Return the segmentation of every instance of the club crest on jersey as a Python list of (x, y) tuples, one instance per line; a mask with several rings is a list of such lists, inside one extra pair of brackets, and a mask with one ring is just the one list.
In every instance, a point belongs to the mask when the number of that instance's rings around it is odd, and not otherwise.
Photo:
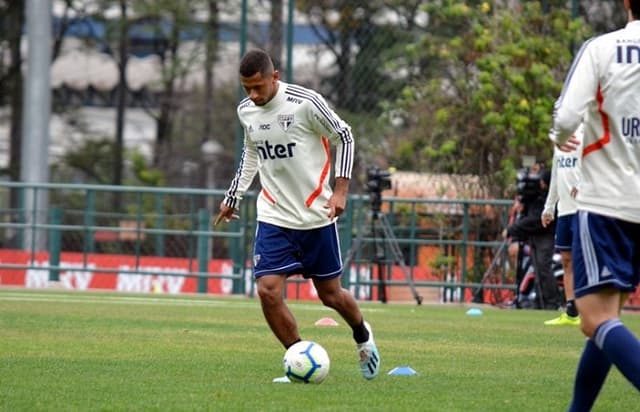
[(277, 116), (278, 123), (284, 132), (287, 132), (290, 127), (294, 124), (294, 115), (292, 114), (282, 114)]

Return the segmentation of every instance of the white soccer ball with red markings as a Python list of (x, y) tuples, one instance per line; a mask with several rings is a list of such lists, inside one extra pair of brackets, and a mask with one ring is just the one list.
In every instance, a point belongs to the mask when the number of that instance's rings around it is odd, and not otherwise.
[(283, 361), (284, 372), (291, 382), (300, 383), (321, 383), (328, 375), (330, 367), (330, 359), (327, 352), (322, 346), (315, 342), (307, 341), (300, 341), (293, 345), (286, 351)]

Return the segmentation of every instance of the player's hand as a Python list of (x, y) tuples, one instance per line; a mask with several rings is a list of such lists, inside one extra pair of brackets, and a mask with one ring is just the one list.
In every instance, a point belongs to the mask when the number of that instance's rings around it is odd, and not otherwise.
[(224, 219), (228, 224), (231, 220), (235, 220), (239, 219), (239, 215), (236, 214), (237, 210), (238, 209), (232, 208), (222, 203), (220, 205), (220, 211), (217, 216), (214, 222), (214, 227)]
[(543, 227), (546, 228), (554, 219), (554, 215), (545, 213), (541, 215), (541, 222)]
[(560, 151), (567, 152), (571, 152), (577, 149), (580, 143), (580, 140), (574, 135), (572, 135), (565, 143), (561, 145), (557, 145)]
[(344, 212), (346, 205), (346, 197), (337, 195), (334, 193), (323, 207), (328, 210), (328, 217), (330, 221), (338, 217)]

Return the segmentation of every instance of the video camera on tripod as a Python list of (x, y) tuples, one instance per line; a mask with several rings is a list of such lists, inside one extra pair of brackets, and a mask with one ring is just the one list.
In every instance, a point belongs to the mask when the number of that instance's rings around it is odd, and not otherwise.
[[(371, 204), (370, 235), (375, 253), (369, 260), (376, 265), (379, 282), (379, 298), (381, 302), (386, 303), (387, 299), (386, 287), (387, 279), (391, 277), (387, 272), (389, 268), (385, 256), (385, 249), (389, 249), (393, 255), (393, 262), (399, 264), (408, 286), (409, 286), (418, 305), (422, 303), (422, 298), (418, 293), (412, 278), (409, 273), (400, 246), (391, 226), (384, 213), (381, 213), (381, 192), (392, 188), (391, 170), (383, 170), (374, 166), (367, 168), (367, 178), (366, 189), (370, 197)], [(345, 268), (349, 268), (358, 251), (362, 249), (364, 244), (364, 231), (360, 230), (343, 264)]]
[(391, 172), (388, 170), (382, 170), (376, 166), (372, 166), (367, 169), (367, 178), (366, 189), (371, 197), (371, 207), (374, 212), (379, 212), (381, 207), (381, 192), (385, 190), (391, 189), (392, 185), (391, 180)]
[(525, 204), (535, 199), (543, 193), (540, 185), (541, 173), (534, 173), (530, 172), (529, 168), (526, 167), (518, 170), (516, 177), (516, 193), (520, 202)]

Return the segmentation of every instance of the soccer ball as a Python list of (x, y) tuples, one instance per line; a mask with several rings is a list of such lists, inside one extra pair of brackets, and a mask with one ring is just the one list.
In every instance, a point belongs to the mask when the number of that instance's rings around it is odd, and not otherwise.
[(324, 348), (317, 343), (309, 341), (300, 341), (290, 347), (286, 352), (283, 359), (283, 365), (285, 373), (291, 382), (302, 383), (320, 383), (328, 376), (330, 365), (330, 360), (328, 354)]

